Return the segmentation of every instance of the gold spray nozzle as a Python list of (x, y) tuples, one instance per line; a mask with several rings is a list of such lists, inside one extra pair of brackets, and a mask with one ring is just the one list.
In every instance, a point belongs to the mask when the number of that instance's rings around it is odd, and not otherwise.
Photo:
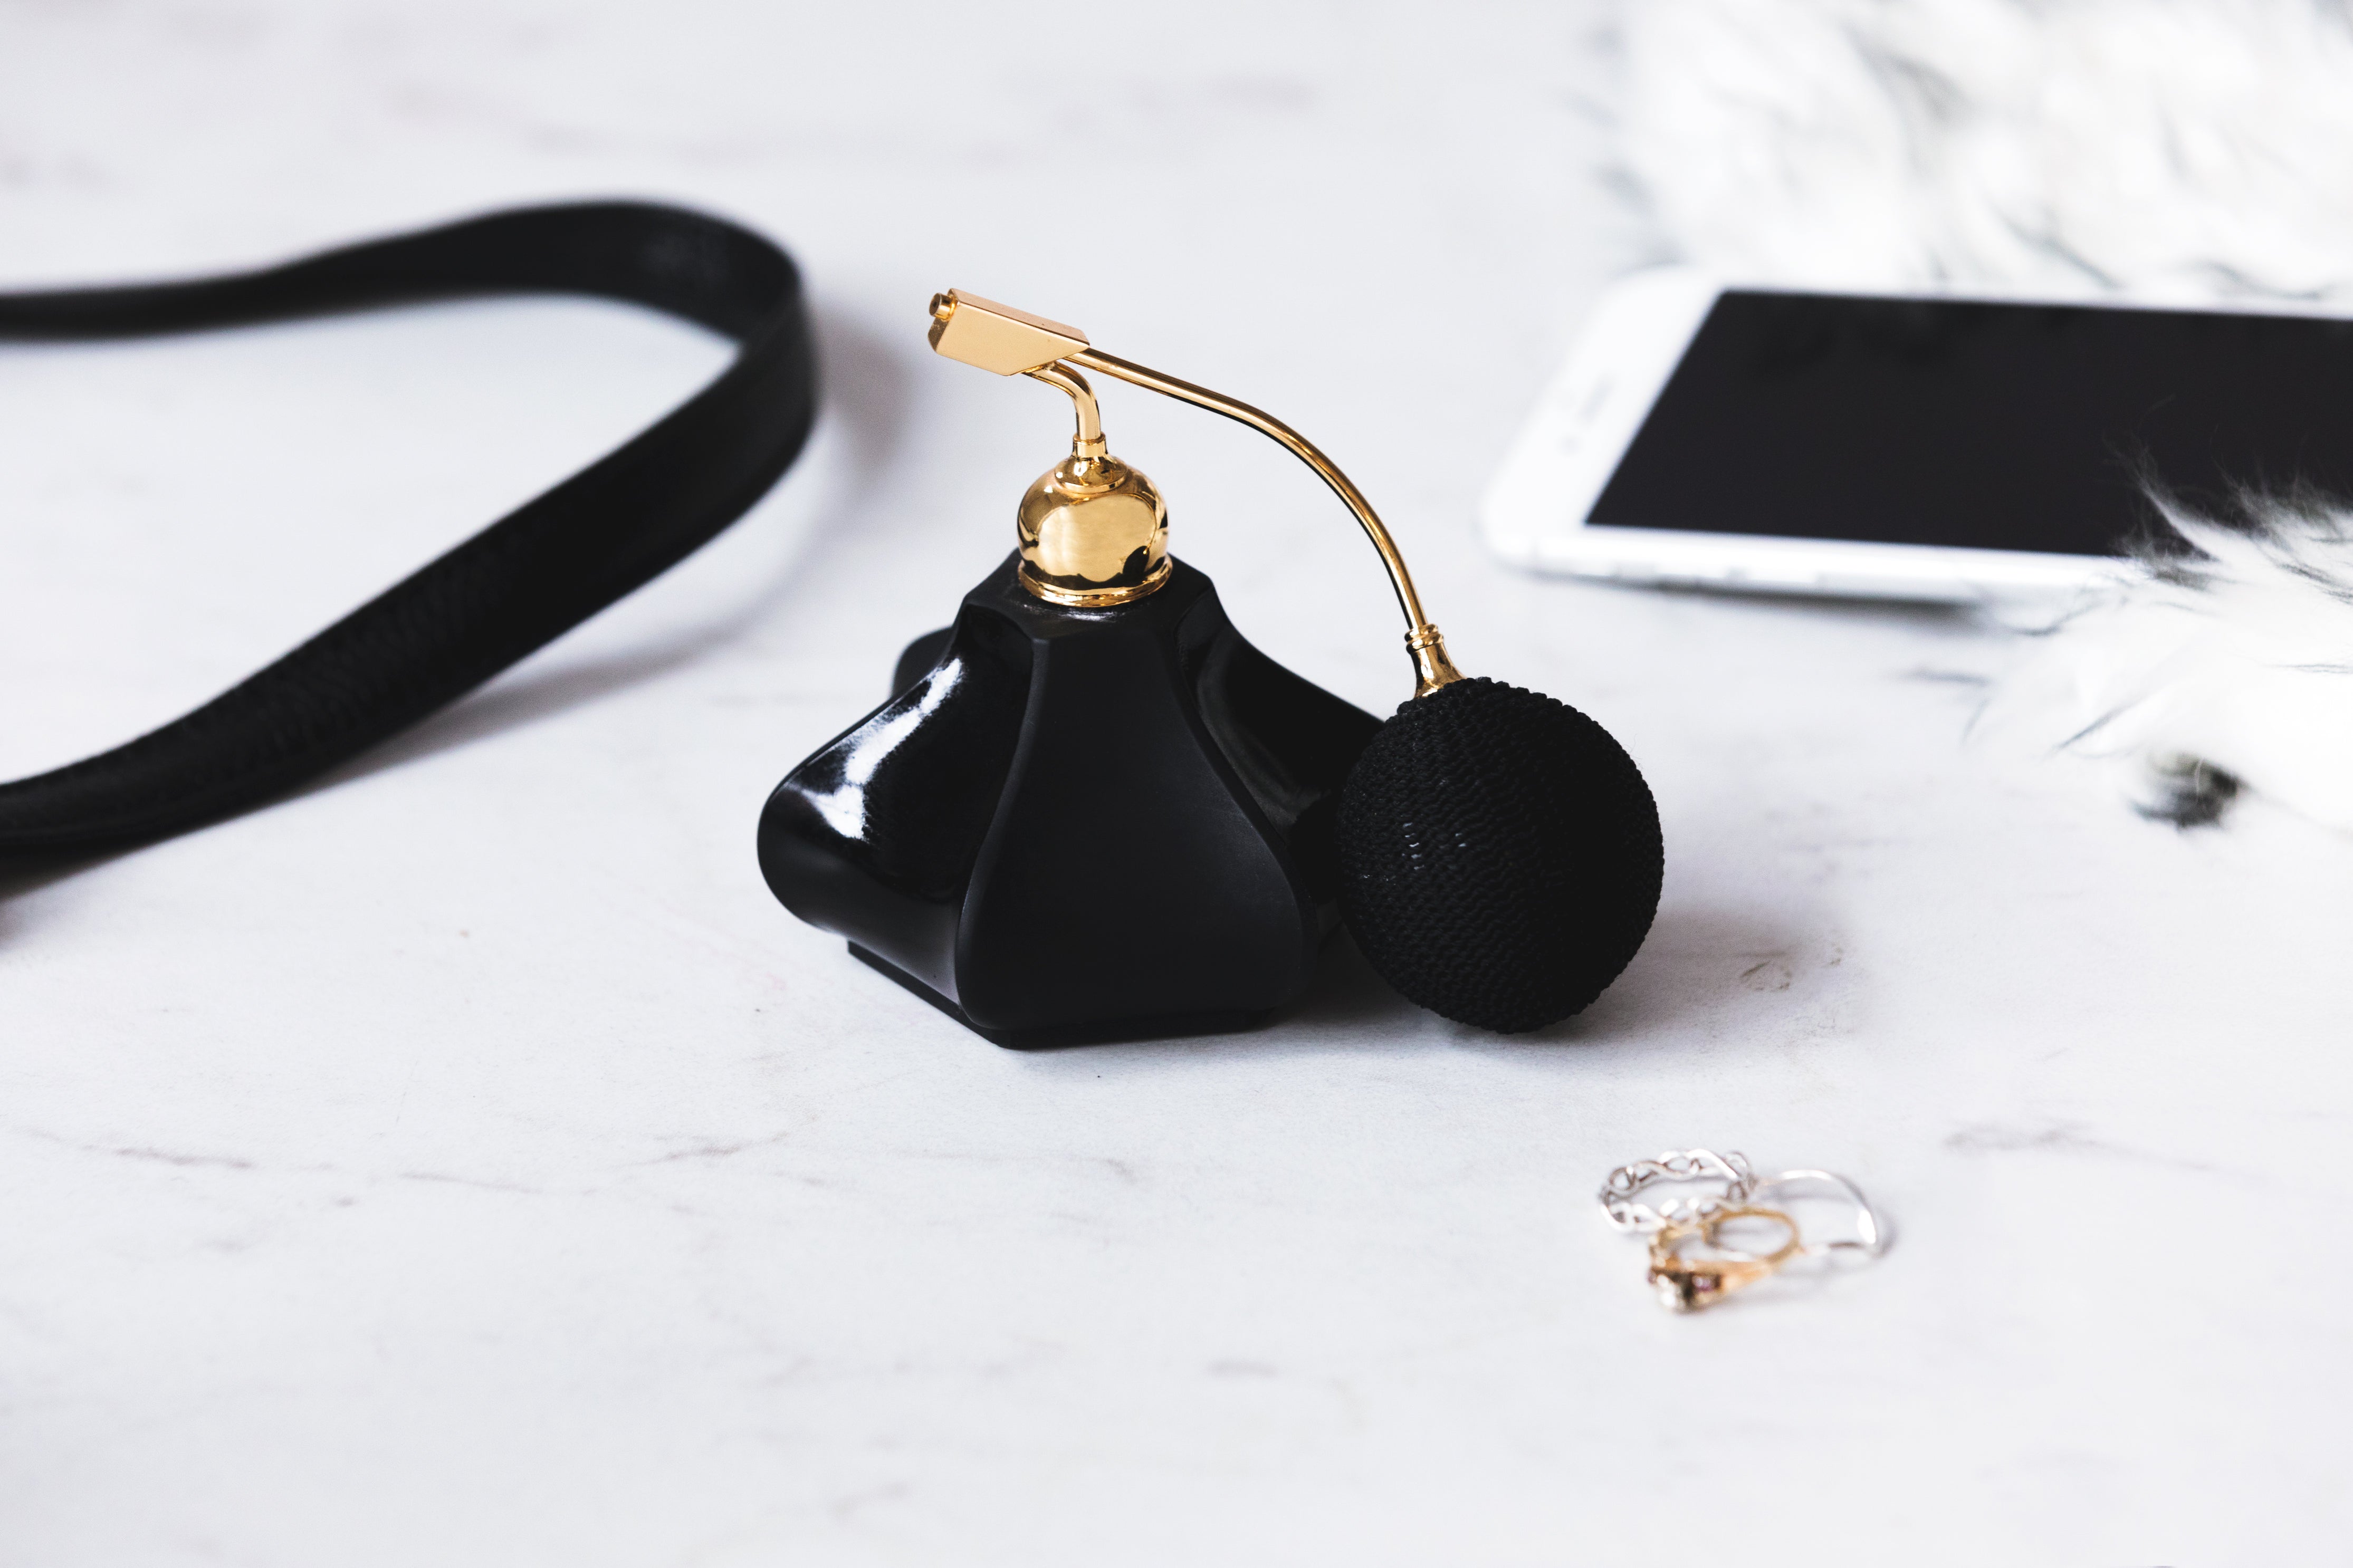
[(928, 336), (932, 346), (943, 355), (1005, 376), (1032, 371), (1090, 347), (1088, 337), (1077, 329), (953, 289), (934, 297), (930, 311), (935, 320)]
[[(933, 298), (930, 344), (943, 355), (1005, 375), (1028, 374), (1065, 390), (1077, 405), (1082, 446), (1094, 412), (1092, 389), (1069, 367), (1078, 366), (1116, 377), (1245, 424), (1283, 446), (1324, 479), (1355, 515), (1382, 559), (1409, 628), (1405, 642), (1417, 671), (1416, 698), (1465, 678), (1449, 658), (1441, 634), (1424, 616), (1408, 569), (1388, 531), (1359, 490), (1321, 451), (1285, 424), (1245, 404), (1093, 349), (1081, 330), (951, 289)], [(1158, 578), (1125, 597), (1138, 596), (1160, 585)], [(1031, 488), (1033, 496), (1055, 476), (1050, 473)], [(1092, 425), (1100, 444), (1100, 418)]]

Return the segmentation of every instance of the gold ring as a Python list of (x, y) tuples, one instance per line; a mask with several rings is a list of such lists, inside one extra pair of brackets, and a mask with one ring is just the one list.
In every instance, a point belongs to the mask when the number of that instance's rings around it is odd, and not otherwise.
[[(1662, 1303), (1675, 1312), (1700, 1310), (1772, 1275), (1802, 1250), (1798, 1224), (1783, 1211), (1755, 1205), (1742, 1205), (1713, 1211), (1704, 1217), (1663, 1227), (1651, 1237), (1647, 1281), (1658, 1289)], [(1788, 1232), (1788, 1240), (1774, 1252), (1762, 1256), (1722, 1251), (1716, 1233), (1725, 1223), (1740, 1218), (1758, 1218), (1776, 1222)], [(1680, 1245), (1694, 1236), (1718, 1252), (1705, 1258), (1687, 1259), (1680, 1255)]]

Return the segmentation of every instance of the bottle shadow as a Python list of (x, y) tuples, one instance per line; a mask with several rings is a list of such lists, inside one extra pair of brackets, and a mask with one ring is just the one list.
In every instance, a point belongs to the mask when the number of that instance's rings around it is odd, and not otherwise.
[(1492, 1049), (1617, 1046), (1656, 1039), (1664, 1030), (1751, 1002), (1758, 992), (1785, 988), (1779, 976), (1803, 961), (1810, 922), (1746, 909), (1675, 902), (1662, 907), (1641, 950), (1621, 975), (1585, 1011), (1548, 1026), (1522, 1034), (1501, 1034), (1444, 1019), (1411, 1003), (1378, 974), (1344, 926), (1334, 932), (1319, 956), (1315, 984), (1308, 996), (1261, 1027), (1231, 1034), (1155, 1041), (1127, 1041), (1087, 1049), (1152, 1049), (1156, 1044), (1196, 1053), (1208, 1045), (1241, 1053), (1290, 1047), (1356, 1049), (1388, 1044), (1440, 1044)]
[(1807, 985), (1809, 975), (1839, 960), (1820, 935), (1825, 922), (1802, 910), (1678, 900), (1662, 905), (1641, 948), (1622, 973), (1584, 1011), (1535, 1031), (1504, 1036), (1458, 1025), (1446, 1026), (1458, 1044), (1493, 1048), (1597, 1047), (1645, 1044), (1701, 1020), (1750, 1008), (1768, 995)]
[(1810, 962), (1807, 956), (1819, 943), (1806, 935), (1822, 923), (1791, 913), (1714, 904), (1677, 902), (1662, 905), (1643, 946), (1620, 976), (1579, 1015), (1525, 1035), (1500, 1037), (1516, 1045), (1609, 1046), (1652, 1037), (1662, 1027), (1722, 1012), (1764, 994), (1787, 990)]

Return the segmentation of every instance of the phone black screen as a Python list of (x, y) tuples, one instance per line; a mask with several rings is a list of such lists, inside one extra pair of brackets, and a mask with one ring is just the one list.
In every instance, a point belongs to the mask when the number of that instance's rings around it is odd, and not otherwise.
[(2223, 509), (2242, 490), (2319, 492), (2353, 501), (2353, 321), (2227, 313), (1905, 300), (1728, 290), (1715, 303), (1591, 511), (1591, 523), (1701, 531), (2106, 555), (2147, 529), (2151, 484), (2202, 509)]

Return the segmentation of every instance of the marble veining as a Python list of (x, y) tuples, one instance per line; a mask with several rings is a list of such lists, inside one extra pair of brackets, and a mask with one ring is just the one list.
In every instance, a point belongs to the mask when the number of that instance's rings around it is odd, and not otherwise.
[[(2138, 821), (2098, 774), (1969, 742), (1978, 685), (2012, 653), (2004, 634), (1953, 614), (1612, 591), (1518, 577), (1479, 551), (1472, 496), (1596, 288), (1650, 243), (1606, 176), (1613, 69), (1607, 6), (1096, 8), (1084, 26), (1117, 73), (1058, 80), (1072, 23), (1053, 8), (828, 7), (147, 0), (114, 6), (0, 5), (0, 283), (128, 277), (244, 262), (507, 201), (622, 191), (700, 202), (776, 234), (810, 274), (831, 379), (827, 420), (803, 468), (709, 552), (412, 734), (271, 810), (0, 897), (0, 1562), (74, 1564), (1636, 1563), (1692, 1543), (1748, 1563), (2325, 1562), (2352, 1529), (2334, 1425), (2353, 1362), (2339, 1254), (2309, 1224), (2347, 1193), (2353, 847), (2258, 803), (2202, 834)], [(1641, 761), (1663, 811), (1667, 891), (1647, 949), (1586, 1016), (1532, 1039), (1479, 1036), (1406, 1007), (1337, 943), (1306, 1006), (1260, 1034), (1024, 1055), (987, 1047), (774, 906), (752, 858), (759, 804), (784, 769), (875, 705), (895, 657), (1005, 551), (1018, 494), (1067, 442), (1067, 411), (925, 355), (923, 301), (951, 283), (1023, 303), (1283, 414), (1335, 454), (1394, 525), (1460, 661), (1586, 708)], [(723, 354), (699, 332), (586, 302), (468, 304), (154, 344), (0, 349), (0, 766), (29, 772), (121, 739), (216, 689), (668, 407)], [(1271, 657), (1376, 713), (1406, 696), (1387, 586), (1344, 511), (1253, 436), (1106, 390), (1106, 420), (1170, 497), (1173, 552), (1214, 575), (1235, 625)], [(1884, 1262), (1672, 1321), (1590, 1200), (1611, 1164), (1694, 1142), (1852, 1174), (1898, 1232)], [(1450, 333), (1365, 334), (1401, 300), (1442, 300)], [(1121, 225), (1083, 247), (1048, 242), (1053, 223), (1101, 213)]]

